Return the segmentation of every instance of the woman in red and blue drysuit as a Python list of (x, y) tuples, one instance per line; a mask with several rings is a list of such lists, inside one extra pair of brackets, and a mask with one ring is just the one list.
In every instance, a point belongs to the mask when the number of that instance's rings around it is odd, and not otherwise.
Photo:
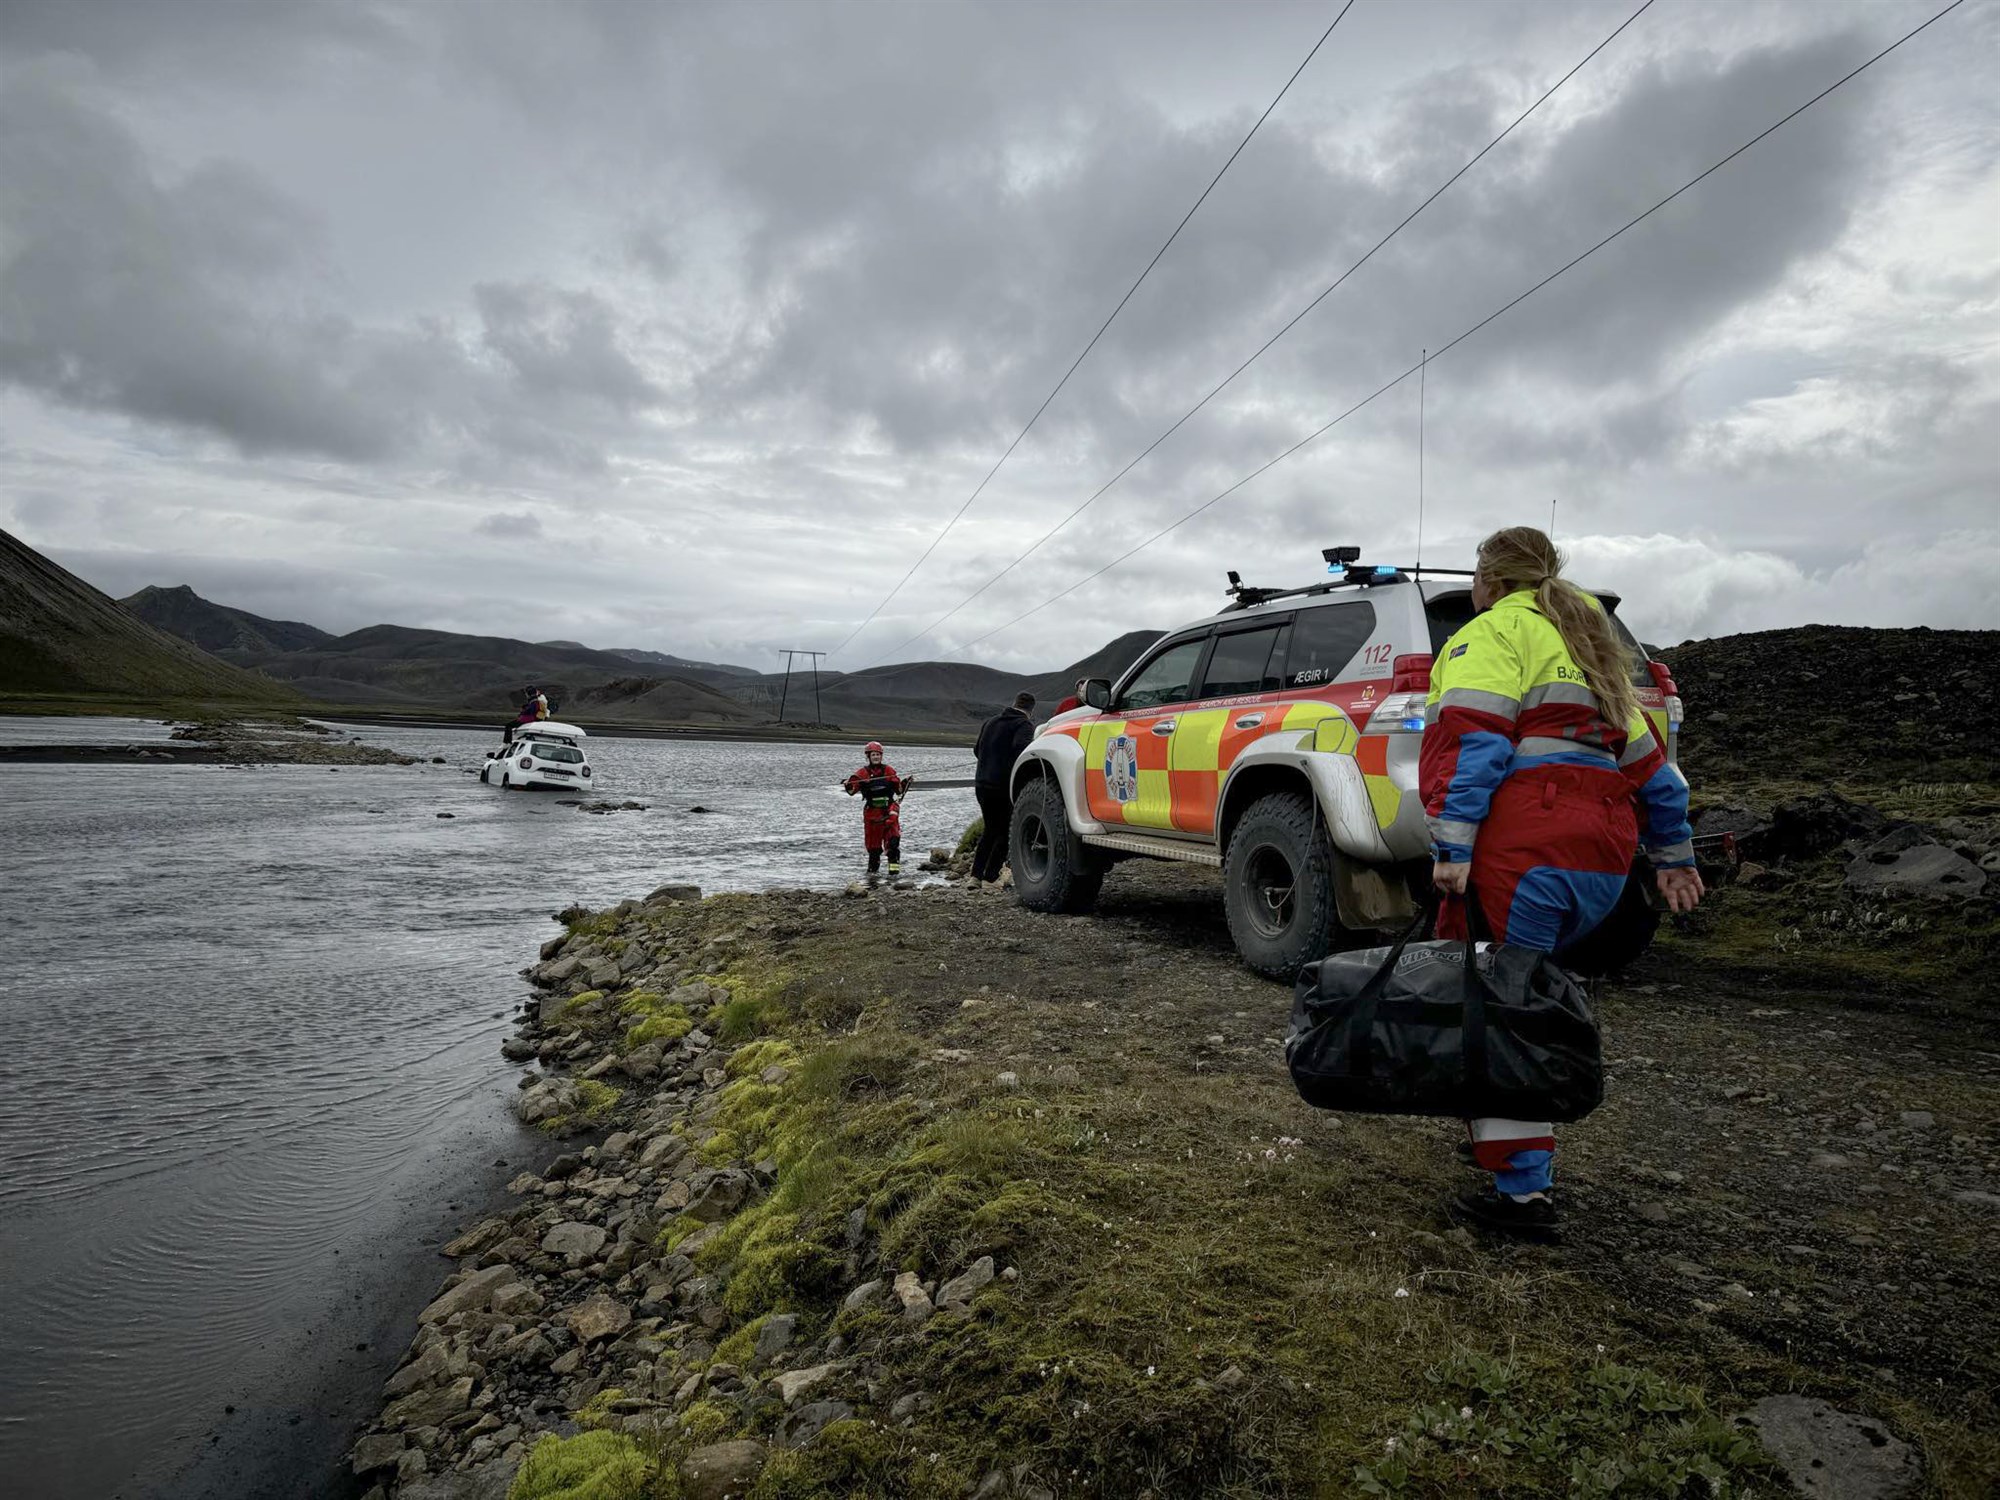
[[(1439, 916), (1440, 937), (1465, 936), (1465, 898), (1475, 899), (1493, 939), (1559, 954), (1608, 916), (1620, 898), (1639, 844), (1647, 849), (1661, 893), (1676, 912), (1692, 909), (1702, 895), (1687, 818), (1687, 786), (1639, 711), (1629, 679), (1632, 662), (1597, 601), (1559, 577), (1562, 560), (1552, 541), (1532, 527), (1497, 531), (1480, 546), (1472, 598), (1482, 612), (1452, 637), (1434, 663), (1421, 755), (1420, 788), (1433, 838), (1434, 884), (1449, 898)], [(1555, 1233), (1552, 1126), (1545, 1122), (1470, 1121), (1474, 1159), (1495, 1176), (1491, 1191), (1454, 1200), (1454, 1214), (1502, 1230), (1544, 1238)]]
[(908, 784), (885, 762), (883, 748), (879, 742), (869, 742), (865, 747), (865, 764), (846, 779), (842, 786), (849, 795), (861, 795), (864, 801), (864, 837), (870, 876), (878, 873), (885, 845), (888, 853), (888, 870), (892, 876), (900, 873), (900, 800)]

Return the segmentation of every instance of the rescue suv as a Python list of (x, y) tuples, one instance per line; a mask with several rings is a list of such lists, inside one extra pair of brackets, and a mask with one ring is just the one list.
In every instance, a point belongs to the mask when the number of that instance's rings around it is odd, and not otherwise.
[(592, 772), (584, 745), (587, 734), (581, 727), (552, 720), (540, 720), (516, 726), (511, 744), (500, 750), (489, 751), (480, 775), (482, 782), (508, 789), (542, 787), (590, 789)]
[[(1083, 687), (1084, 704), (1047, 722), (1014, 765), (1010, 857), (1018, 899), (1033, 910), (1076, 913), (1092, 908), (1106, 872), (1121, 859), (1154, 858), (1220, 868), (1231, 938), (1249, 968), (1284, 980), (1340, 945), (1409, 920), (1430, 883), (1430, 839), (1417, 785), (1419, 756), (1433, 656), (1474, 614), (1470, 571), (1362, 564), (1355, 546), (1324, 551), (1332, 578), (1300, 589), (1255, 589), (1229, 572), (1231, 603), (1220, 613), (1168, 633), (1116, 681), (1092, 678)], [(1659, 923), (1648, 871), (1637, 862), (1616, 913), (1563, 956), (1567, 967), (1602, 973), (1642, 953)], [(1595, 591), (1631, 653), (1637, 699), (1671, 761), (1676, 757), (1682, 702), (1666, 665), (1649, 659), (1617, 617), (1618, 595)]]

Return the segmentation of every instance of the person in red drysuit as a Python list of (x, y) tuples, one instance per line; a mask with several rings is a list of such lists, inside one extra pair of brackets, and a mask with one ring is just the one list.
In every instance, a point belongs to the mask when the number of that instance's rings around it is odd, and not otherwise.
[(888, 856), (888, 871), (893, 876), (900, 873), (900, 801), (912, 782), (901, 777), (885, 762), (882, 744), (870, 741), (865, 748), (865, 764), (846, 779), (842, 786), (849, 795), (860, 795), (864, 801), (864, 837), (870, 875), (878, 874), (885, 846)]

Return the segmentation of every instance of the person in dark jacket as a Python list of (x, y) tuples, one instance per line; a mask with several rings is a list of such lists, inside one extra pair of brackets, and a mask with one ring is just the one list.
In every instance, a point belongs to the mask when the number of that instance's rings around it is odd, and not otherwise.
[(1035, 735), (1030, 713), (1036, 703), (1032, 693), (1021, 692), (1010, 707), (985, 722), (976, 743), (975, 793), (983, 820), (983, 830), (975, 851), (972, 872), (975, 882), (997, 882), (1007, 857), (1012, 804), (1010, 777), (1014, 763)]

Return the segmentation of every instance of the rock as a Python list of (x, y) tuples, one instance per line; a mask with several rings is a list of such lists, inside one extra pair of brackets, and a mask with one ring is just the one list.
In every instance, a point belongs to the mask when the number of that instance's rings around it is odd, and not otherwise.
[[(668, 903), (699, 903), (702, 899), (701, 889), (698, 885), (685, 883), (667, 883), (656, 887), (645, 899), (644, 904), (649, 905)], [(690, 811), (699, 811), (702, 809), (690, 809)]]
[(727, 1169), (708, 1175), (697, 1175), (690, 1183), (688, 1204), (684, 1211), (688, 1216), (705, 1223), (716, 1223), (734, 1214), (750, 1196), (754, 1183), (749, 1173), (738, 1169)]
[(528, 1038), (516, 1036), (503, 1041), (501, 1049), (504, 1058), (513, 1062), (524, 1062), (533, 1059), (538, 1053), (539, 1045), (536, 1041)]
[(491, 1300), (491, 1311), (495, 1316), (507, 1318), (528, 1316), (540, 1310), (545, 1300), (534, 1288), (524, 1283), (517, 1282), (501, 1288), (495, 1292)]
[(371, 1434), (360, 1439), (355, 1445), (350, 1456), (352, 1471), (359, 1477), (381, 1469), (391, 1467), (395, 1464), (406, 1446), (406, 1438), (400, 1433)]
[(620, 965), (614, 961), (602, 963), (591, 970), (588, 976), (588, 982), (593, 989), (608, 990), (615, 987), (622, 977)]
[(448, 812), (439, 812), (435, 814), (435, 818), (447, 820), (456, 818), (456, 814)]
[(758, 1332), (754, 1348), (755, 1356), (758, 1361), (767, 1361), (790, 1347), (795, 1337), (798, 1319), (794, 1314), (777, 1314), (768, 1318)]
[(1888, 819), (1875, 808), (1850, 801), (1832, 793), (1818, 793), (1784, 804), (1774, 811), (1769, 829), (1743, 837), (1744, 854), (1763, 862), (1809, 857), (1833, 850), (1851, 838), (1878, 838), (1888, 828)]
[(545, 941), (538, 950), (538, 958), (544, 962), (557, 958), (564, 947), (570, 940), (570, 936), (566, 933), (557, 937)]
[(1844, 875), (1844, 884), (1852, 889), (1904, 891), (1932, 899), (1970, 898), (1979, 895), (1987, 883), (1987, 875), (1977, 865), (1939, 844), (1913, 841), (1917, 832), (1907, 826), (1893, 830), (1854, 858)]
[(628, 1154), (637, 1137), (630, 1131), (617, 1131), (608, 1136), (599, 1148), (601, 1159), (615, 1159)]
[(520, 1460), (504, 1454), (468, 1469), (446, 1471), (403, 1486), (398, 1492), (398, 1500), (506, 1500)]
[(572, 1265), (579, 1264), (597, 1255), (608, 1239), (608, 1232), (602, 1226), (574, 1221), (556, 1224), (543, 1237), (540, 1243), (544, 1252), (566, 1256)]
[(449, 1418), (470, 1408), (474, 1377), (462, 1376), (445, 1386), (417, 1391), (392, 1403), (384, 1410), (381, 1420), (385, 1426), (415, 1428), (441, 1425)]
[(458, 1313), (487, 1310), (495, 1293), (502, 1287), (518, 1281), (519, 1273), (510, 1265), (504, 1263), (473, 1272), (454, 1284), (419, 1313), (418, 1322), (422, 1325), (440, 1322)]
[(778, 1427), (778, 1442), (781, 1447), (794, 1448), (805, 1446), (826, 1426), (833, 1422), (853, 1418), (853, 1408), (846, 1402), (838, 1400), (822, 1400), (802, 1406), (788, 1416)]
[(450, 1372), (450, 1346), (443, 1339), (431, 1344), (415, 1358), (396, 1371), (383, 1386), (383, 1396), (391, 1399), (400, 1398), (415, 1390), (435, 1385), (444, 1380)]
[(963, 1310), (968, 1308), (974, 1296), (995, 1279), (995, 1268), (991, 1256), (982, 1256), (963, 1274), (946, 1283), (940, 1290), (937, 1299), (937, 1307), (947, 1310)]
[(748, 1440), (734, 1440), (697, 1448), (684, 1459), (681, 1466), (681, 1479), (686, 1500), (740, 1500), (756, 1482), (764, 1467), (766, 1451), (762, 1444)]
[(582, 1154), (575, 1152), (565, 1152), (554, 1158), (540, 1174), (548, 1181), (561, 1181), (574, 1175), (582, 1169), (585, 1164)]
[(632, 1323), (632, 1313), (623, 1303), (600, 1292), (566, 1311), (565, 1322), (580, 1341), (587, 1344), (622, 1333)]
[(1648, 1223), (1657, 1224), (1667, 1223), (1671, 1217), (1669, 1209), (1663, 1204), (1656, 1202), (1649, 1202), (1638, 1205), (1635, 1211), (1637, 1217)]
[(455, 1259), (479, 1252), (507, 1237), (511, 1226), (506, 1219), (495, 1217), (485, 1220), (446, 1244), (440, 1254)]
[(892, 1294), (900, 1305), (904, 1319), (913, 1323), (921, 1323), (929, 1318), (935, 1309), (931, 1299), (925, 1291), (916, 1272), (905, 1271), (896, 1276), (892, 1289)]
[(1011, 1090), (1019, 1087), (1019, 1079), (1018, 1074), (1012, 1071), (1004, 1071), (997, 1075), (995, 1081), (998, 1087)]
[(783, 1372), (774, 1377), (772, 1383), (787, 1405), (794, 1404), (800, 1395), (823, 1382), (840, 1368), (837, 1364), (828, 1363), (801, 1370)]
[(1906, 1110), (1900, 1112), (1900, 1123), (1907, 1129), (1930, 1129), (1935, 1125), (1934, 1113), (1926, 1110)]
[(688, 1152), (689, 1146), (684, 1138), (664, 1133), (648, 1142), (640, 1155), (638, 1165), (643, 1169), (655, 1169), (670, 1165)]
[(1232, 1364), (1217, 1376), (1211, 1384), (1214, 1389), (1225, 1394), (1233, 1393), (1241, 1389), (1247, 1382), (1248, 1376), (1237, 1366)]
[(790, 1070), (783, 1065), (774, 1063), (763, 1070), (758, 1077), (762, 1084), (769, 1086), (777, 1086), (783, 1084), (790, 1075)]
[(842, 1311), (852, 1311), (866, 1307), (881, 1300), (884, 1292), (884, 1282), (878, 1278), (861, 1284), (852, 1289), (843, 1300)]
[(531, 976), (536, 982), (550, 986), (556, 986), (565, 983), (576, 974), (583, 964), (576, 954), (543, 961), (535, 967)]
[(1799, 1494), (1814, 1500), (1898, 1500), (1918, 1493), (1922, 1478), (1921, 1466), (1914, 1452), (1874, 1419), (1845, 1412), (1820, 1399), (1784, 1394), (1763, 1399), (1736, 1420), (1755, 1429), (1764, 1448), (1771, 1454)]

